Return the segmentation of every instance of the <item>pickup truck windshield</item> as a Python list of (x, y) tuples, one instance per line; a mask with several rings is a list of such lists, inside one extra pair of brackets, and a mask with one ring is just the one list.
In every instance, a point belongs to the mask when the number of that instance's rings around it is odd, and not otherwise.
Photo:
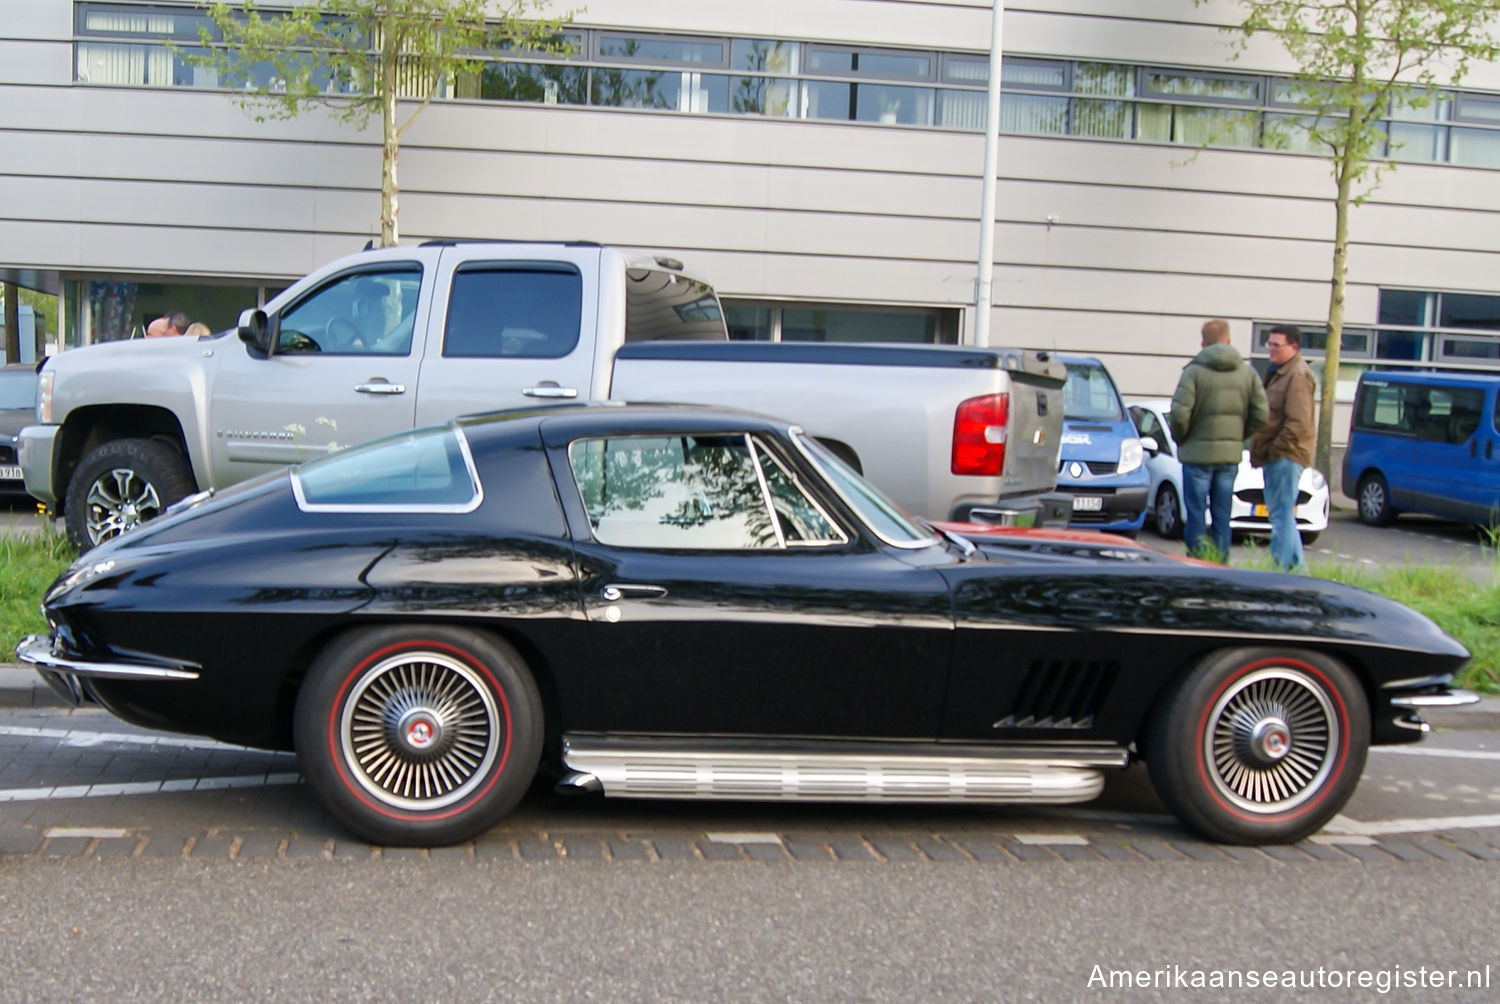
[(857, 474), (818, 441), (799, 432), (794, 434), (794, 440), (844, 500), (877, 536), (894, 546), (906, 548), (922, 547), (938, 542), (938, 538), (917, 523), (876, 488)]

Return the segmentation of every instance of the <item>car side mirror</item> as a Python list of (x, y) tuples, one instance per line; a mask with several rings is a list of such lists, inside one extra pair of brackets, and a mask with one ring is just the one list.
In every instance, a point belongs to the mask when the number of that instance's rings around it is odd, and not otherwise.
[(257, 308), (251, 308), (242, 312), (239, 321), (238, 333), (241, 340), (252, 350), (253, 354), (263, 358), (269, 357), (274, 343), (271, 323), (265, 311)]
[(1153, 437), (1144, 435), (1139, 437), (1140, 442), (1144, 451), (1153, 456), (1158, 455), (1161, 451), (1160, 443)]

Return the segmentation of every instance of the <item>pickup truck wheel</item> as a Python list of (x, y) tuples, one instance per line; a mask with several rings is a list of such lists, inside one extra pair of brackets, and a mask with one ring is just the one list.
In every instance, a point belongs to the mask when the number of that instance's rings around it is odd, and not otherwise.
[(180, 452), (168, 444), (153, 440), (134, 438), (106, 442), (87, 454), (69, 481), (65, 495), (67, 533), (80, 553), (162, 513), (167, 507), (195, 490), (189, 464)]
[(1292, 843), (1319, 829), (1339, 811), (1351, 795), (1363, 769), (1370, 735), (1368, 700), (1359, 682), (1345, 666), (1319, 653), (1296, 649), (1247, 648), (1227, 650), (1207, 658), (1195, 667), (1155, 710), (1144, 742), (1150, 776), (1164, 803), (1186, 824), (1211, 840), (1237, 844)]
[(528, 789), (538, 769), (544, 718), (537, 688), (520, 655), (502, 641), (477, 631), (450, 627), (394, 625), (345, 635), (318, 655), (300, 689), (294, 715), (294, 738), (304, 775), (331, 813), (353, 832), (378, 845), (435, 845), (458, 843), (485, 832), (511, 810)]

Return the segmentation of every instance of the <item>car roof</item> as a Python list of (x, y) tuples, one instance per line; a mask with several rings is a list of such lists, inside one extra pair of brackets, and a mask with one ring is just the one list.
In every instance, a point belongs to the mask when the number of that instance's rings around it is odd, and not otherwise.
[(1493, 374), (1392, 370), (1370, 370), (1361, 375), (1361, 382), (1381, 381), (1445, 385), (1493, 384), (1500, 381), (1500, 374)]
[(644, 434), (654, 432), (727, 432), (754, 431), (785, 434), (792, 425), (785, 421), (741, 410), (700, 405), (610, 402), (606, 401), (561, 404), (464, 416), (457, 420), (468, 436), (502, 436), (529, 429), (540, 430), (551, 443), (593, 434)]
[(1169, 398), (1145, 398), (1143, 399), (1134, 399), (1126, 401), (1126, 407), (1143, 407), (1163, 413), (1169, 412), (1173, 401)]

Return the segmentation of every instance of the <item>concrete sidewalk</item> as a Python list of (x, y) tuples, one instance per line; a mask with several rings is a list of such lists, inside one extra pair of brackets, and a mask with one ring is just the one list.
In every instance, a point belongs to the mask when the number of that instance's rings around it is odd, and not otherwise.
[[(59, 695), (44, 683), (33, 669), (20, 665), (0, 664), (0, 708), (59, 708), (68, 706)], [(1424, 716), (1436, 728), (1460, 731), (1500, 731), (1500, 696), (1486, 696), (1477, 704), (1459, 708), (1431, 711)]]

